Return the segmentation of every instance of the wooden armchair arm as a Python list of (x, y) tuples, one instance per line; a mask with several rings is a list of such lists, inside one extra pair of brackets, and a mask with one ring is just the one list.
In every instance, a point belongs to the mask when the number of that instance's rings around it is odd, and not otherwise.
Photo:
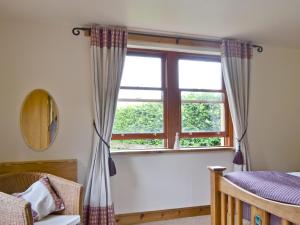
[(19, 225), (33, 225), (33, 220), (31, 208), (30, 203), (24, 200), (2, 192), (0, 192), (0, 224)]
[(65, 211), (64, 209), (63, 214), (68, 215), (80, 215), (81, 219), (82, 222), (83, 218), (83, 187), (82, 185), (72, 181), (67, 180), (63, 178), (48, 174), (47, 175), (52, 186), (54, 187), (58, 194), (63, 200), (65, 207)]

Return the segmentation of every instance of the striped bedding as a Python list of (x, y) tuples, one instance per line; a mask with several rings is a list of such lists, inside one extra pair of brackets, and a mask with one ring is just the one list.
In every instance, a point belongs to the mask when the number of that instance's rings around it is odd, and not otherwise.
[[(296, 205), (300, 205), (300, 172), (292, 173), (288, 174), (279, 172), (271, 171), (258, 171), (254, 172), (236, 172), (228, 173), (225, 177), (232, 182), (244, 189), (261, 197), (275, 201), (290, 204)], [(248, 220), (250, 219), (250, 209), (249, 205), (245, 204), (244, 209), (244, 218)], [(271, 225), (281, 225), (281, 220), (275, 216), (271, 216), (270, 221)]]

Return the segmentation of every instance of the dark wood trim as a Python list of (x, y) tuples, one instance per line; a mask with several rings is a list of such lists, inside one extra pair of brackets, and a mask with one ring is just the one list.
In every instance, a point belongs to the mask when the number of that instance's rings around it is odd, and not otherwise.
[(148, 49), (134, 48), (128, 48), (127, 51), (127, 55), (134, 56), (141, 56), (156, 57), (163, 58), (164, 54), (165, 56), (165, 51), (161, 50)]
[(172, 52), (168, 52), (167, 54), (166, 69), (166, 103), (167, 107), (166, 107), (167, 129), (167, 148), (173, 148), (174, 145), (176, 132), (180, 132), (180, 114), (181, 116), (180, 108), (181, 110), (180, 103), (180, 93), (178, 85), (179, 85), (178, 74), (178, 66), (177, 64), (178, 60), (177, 53)]
[(160, 88), (148, 87), (141, 87), (127, 86), (121, 86), (120, 88), (124, 90), (126, 89), (129, 90), (150, 90), (157, 91), (161, 91), (164, 89)]
[(193, 53), (177, 52), (178, 60), (182, 59), (183, 60), (193, 60), (197, 61), (199, 60), (209, 62), (221, 62), (221, 56), (217, 55), (201, 54)]
[[(220, 56), (203, 55), (159, 50), (137, 49), (128, 49), (128, 55), (149, 56), (160, 57), (162, 61), (162, 69), (161, 78), (162, 84), (161, 88), (143, 87), (121, 87), (121, 89), (156, 90), (161, 90), (163, 93), (164, 115), (164, 129), (163, 133), (155, 134), (151, 133), (145, 134), (112, 134), (112, 140), (146, 139), (165, 139), (165, 143), (164, 147), (168, 149), (172, 149), (175, 141), (176, 132), (179, 132), (181, 137), (191, 138), (194, 137), (225, 137), (225, 146), (233, 146), (233, 130), (229, 110), (226, 92), (223, 80), (222, 81), (222, 88), (218, 90), (202, 89), (179, 89), (178, 59), (200, 60), (220, 62)], [(223, 93), (223, 97), (222, 101), (215, 102), (213, 101), (206, 101), (209, 103), (224, 103), (225, 119), (225, 132), (181, 132), (181, 91), (202, 92), (212, 92)], [(131, 100), (134, 101), (141, 101), (146, 102), (150, 101), (161, 102), (157, 100), (146, 99), (148, 100)], [(128, 101), (131, 99), (122, 99)], [(205, 100), (200, 102), (206, 102)]]
[(181, 88), (180, 91), (187, 92), (208, 92), (219, 93), (221, 94), (225, 92), (223, 89), (215, 89), (217, 90), (211, 89), (195, 89)]
[(166, 138), (164, 133), (156, 133), (158, 134), (152, 133), (130, 133), (126, 134), (113, 134), (112, 136), (112, 140), (122, 140), (139, 139), (162, 139)]
[(163, 122), (165, 138), (164, 145), (165, 148), (168, 148), (168, 141), (167, 143), (168, 137), (167, 138), (168, 133), (168, 125), (167, 108), (168, 110), (167, 101), (167, 75), (166, 77), (167, 69), (167, 58), (165, 53), (163, 56), (162, 73), (162, 79), (163, 97), (163, 116), (164, 120)]
[(225, 112), (225, 123), (226, 121), (225, 128), (226, 135), (225, 140), (225, 146), (234, 146), (233, 135), (233, 124), (230, 110), (228, 100), (228, 98), (225, 86), (224, 79), (223, 80), (223, 84), (222, 82), (223, 87), (225, 100), (224, 104)]
[[(224, 102), (223, 101), (207, 100), (182, 100), (181, 102), (184, 104), (224, 104)], [(157, 100), (148, 100), (151, 101), (159, 101)]]
[(204, 137), (202, 138), (211, 137), (224, 137), (226, 134), (226, 132), (189, 132), (191, 133), (187, 132), (183, 132), (185, 133), (180, 133), (180, 137), (183, 138), (200, 138)]
[[(142, 102), (147, 103), (145, 102), (150, 103), (148, 102), (155, 103), (162, 103), (163, 101), (164, 100), (152, 99), (131, 99), (121, 98), (119, 99), (118, 100), (118, 101), (123, 102)], [(206, 100), (206, 103), (219, 103), (219, 102), (207, 102)], [(221, 103), (223, 102), (220, 102), (220, 104)], [(203, 100), (202, 102), (204, 102)]]
[(116, 215), (116, 221), (118, 225), (130, 225), (149, 222), (166, 220), (173, 219), (188, 217), (199, 216), (210, 215), (210, 208), (209, 204), (204, 206), (200, 206), (183, 208), (172, 209), (153, 211), (142, 212), (134, 213), (122, 214)]

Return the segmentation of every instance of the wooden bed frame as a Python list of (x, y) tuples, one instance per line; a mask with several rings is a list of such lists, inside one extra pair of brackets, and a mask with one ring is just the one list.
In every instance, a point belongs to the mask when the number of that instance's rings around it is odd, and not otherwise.
[(270, 225), (270, 214), (275, 215), (281, 218), (281, 224), (283, 225), (300, 224), (300, 206), (286, 204), (277, 202), (262, 198), (245, 190), (234, 184), (224, 177), (223, 176), (223, 171), (227, 169), (224, 167), (215, 166), (211, 167), (208, 167), (211, 172), (211, 225), (243, 225), (243, 202), (248, 203), (251, 208), (251, 225)]

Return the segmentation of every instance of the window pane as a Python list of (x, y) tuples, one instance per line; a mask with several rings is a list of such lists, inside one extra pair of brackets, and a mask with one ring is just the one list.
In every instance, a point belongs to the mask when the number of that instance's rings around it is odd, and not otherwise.
[(224, 138), (220, 137), (214, 137), (212, 138), (181, 138), (180, 141), (180, 146), (183, 147), (197, 147), (214, 146), (223, 146), (224, 144)]
[(163, 77), (161, 76), (162, 70), (162, 62), (161, 58), (157, 57), (134, 56), (126, 56), (123, 73), (121, 82), (121, 86), (145, 87), (161, 87), (162, 85), (161, 78)]
[(197, 60), (193, 60), (179, 59), (179, 87), (187, 89), (209, 89), (218, 90), (222, 89), (222, 83), (221, 66), (220, 62), (210, 62)]
[(190, 92), (182, 91), (181, 94), (181, 98), (182, 102), (200, 102), (198, 103), (207, 102), (223, 102), (223, 98), (224, 94), (222, 93), (201, 92)]
[(128, 99), (145, 100), (153, 100), (162, 101), (163, 97), (162, 91), (150, 90), (135, 90), (121, 89), (119, 93), (119, 100), (122, 99)]
[(117, 107), (116, 115), (115, 117), (113, 129), (113, 134), (137, 133), (163, 133), (163, 103), (149, 102), (120, 102), (119, 100)]
[(137, 149), (148, 149), (163, 148), (164, 146), (164, 140), (160, 139), (135, 139), (133, 140), (113, 140), (111, 141), (111, 145), (112, 151), (117, 150), (124, 150), (128, 149), (132, 150)]
[(183, 103), (181, 107), (182, 121), (182, 132), (217, 132), (224, 131), (225, 118), (224, 115), (224, 103)]

